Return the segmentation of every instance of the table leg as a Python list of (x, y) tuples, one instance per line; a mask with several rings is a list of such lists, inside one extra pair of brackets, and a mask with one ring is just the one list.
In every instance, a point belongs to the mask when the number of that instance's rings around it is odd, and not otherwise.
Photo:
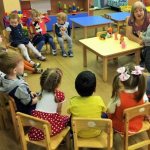
[(139, 65), (140, 59), (140, 52), (141, 50), (140, 49), (136, 51), (135, 56), (135, 61), (137, 65)]
[(75, 26), (73, 21), (72, 23), (72, 36), (74, 40), (75, 38)]
[(95, 28), (95, 36), (97, 36), (97, 32), (98, 32), (97, 28)]
[(108, 62), (107, 57), (104, 57), (103, 60), (103, 79), (105, 83), (107, 80), (107, 66)]
[(87, 27), (84, 27), (84, 38), (87, 38)]
[(83, 46), (83, 66), (86, 67), (87, 67), (87, 51), (85, 46)]

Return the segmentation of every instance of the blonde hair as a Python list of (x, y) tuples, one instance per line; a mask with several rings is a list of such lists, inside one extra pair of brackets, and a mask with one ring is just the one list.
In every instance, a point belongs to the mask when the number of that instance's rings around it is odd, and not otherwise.
[(62, 75), (62, 71), (58, 68), (47, 68), (42, 74), (40, 78), (40, 83), (42, 92), (44, 90), (50, 92), (54, 92), (60, 83), (61, 81)]
[(147, 11), (145, 6), (142, 2), (138, 1), (134, 3), (131, 9), (131, 19), (135, 20), (133, 19), (135, 19), (134, 14), (135, 10), (138, 8), (142, 8), (144, 12), (144, 19), (147, 15)]
[(12, 19), (18, 19), (16, 20), (20, 21), (20, 18), (18, 14), (16, 13), (11, 13), (9, 16), (9, 20)]
[(12, 50), (8, 50), (10, 51), (0, 51), (0, 69), (3, 73), (8, 74), (10, 74), (12, 69), (14, 69), (20, 61), (23, 61), (23, 58), (20, 53), (17, 52)]
[(66, 13), (62, 12), (61, 12), (57, 14), (57, 18), (59, 18), (64, 21), (68, 20), (67, 19), (67, 17)]
[(37, 17), (41, 15), (41, 13), (35, 9), (32, 9), (30, 14), (31, 14), (32, 19), (33, 17)]

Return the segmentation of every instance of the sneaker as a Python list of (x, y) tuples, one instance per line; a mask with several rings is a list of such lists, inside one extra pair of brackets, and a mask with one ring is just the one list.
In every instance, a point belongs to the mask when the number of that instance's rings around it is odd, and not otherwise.
[(35, 68), (39, 68), (41, 65), (41, 63), (36, 63), (32, 66)]
[(43, 71), (43, 69), (39, 68), (35, 68), (35, 71), (33, 73), (41, 74)]
[(62, 55), (63, 57), (67, 57), (67, 53), (64, 51), (63, 50)]
[(29, 63), (34, 66), (35, 64), (35, 62), (31, 60), (30, 59)]
[(68, 51), (68, 55), (69, 57), (73, 57), (73, 52), (72, 51)]
[(52, 49), (52, 52), (53, 56), (56, 56), (57, 54), (56, 50)]
[(45, 61), (46, 59), (47, 58), (41, 55), (42, 56), (36, 58), (39, 59), (41, 61)]

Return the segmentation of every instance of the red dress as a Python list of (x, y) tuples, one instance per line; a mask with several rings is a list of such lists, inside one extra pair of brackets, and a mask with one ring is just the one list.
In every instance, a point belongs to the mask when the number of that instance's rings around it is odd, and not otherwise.
[[(121, 103), (120, 106), (117, 107), (115, 113), (110, 115), (110, 119), (112, 120), (114, 130), (121, 133), (124, 133), (124, 127), (125, 123), (124, 122), (124, 118), (123, 113), (124, 109), (136, 106), (141, 105), (144, 103), (142, 98), (138, 103), (134, 98), (134, 94), (136, 93), (130, 93), (120, 92), (119, 97)], [(142, 127), (142, 125), (144, 117), (143, 116), (140, 116), (136, 117), (130, 120), (129, 125), (129, 132), (133, 133), (134, 132), (138, 132)]]
[[(37, 117), (41, 119), (46, 120), (51, 124), (51, 135), (49, 136), (53, 136), (59, 133), (67, 126), (70, 119), (69, 116), (64, 116), (57, 113), (48, 113), (36, 110), (33, 110), (31, 114), (32, 116)], [(44, 139), (44, 135), (42, 131), (41, 130), (34, 127), (33, 127), (29, 130), (28, 135), (30, 140), (39, 141), (37, 140), (42, 140)], [(57, 99), (57, 101), (62, 102), (64, 99), (65, 98), (63, 92), (59, 91), (58, 90), (55, 94), (55, 99)]]

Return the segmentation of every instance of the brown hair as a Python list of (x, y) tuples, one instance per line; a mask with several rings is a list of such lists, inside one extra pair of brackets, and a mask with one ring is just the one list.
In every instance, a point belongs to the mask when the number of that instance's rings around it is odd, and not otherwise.
[(12, 50), (7, 51), (9, 52), (5, 51), (0, 51), (0, 69), (3, 73), (8, 74), (10, 74), (12, 69), (14, 69), (20, 61), (24, 60), (23, 59), (20, 53), (17, 52)]
[(54, 92), (56, 88), (57, 88), (61, 81), (62, 75), (62, 71), (58, 68), (47, 68), (42, 74), (40, 78), (40, 83), (42, 92), (44, 90), (45, 90), (49, 92)]
[(41, 15), (42, 14), (35, 9), (32, 9), (30, 14), (31, 14), (32, 19), (33, 17), (37, 17)]
[(66, 13), (62, 12), (61, 12), (57, 14), (57, 18), (59, 18), (64, 21), (68, 20), (67, 19), (67, 17)]
[(123, 85), (125, 89), (130, 89), (128, 90), (135, 89), (137, 87), (138, 89), (135, 95), (135, 99), (138, 103), (141, 100), (144, 94), (145, 90), (145, 78), (143, 74), (137, 75), (132, 74), (131, 72), (135, 70), (135, 65), (133, 64), (127, 64), (126, 66), (125, 64), (125, 68), (127, 73), (128, 74), (130, 75), (129, 79), (128, 79), (125, 81), (120, 81), (119, 77), (120, 73), (117, 74), (114, 78), (112, 86), (112, 96), (111, 96), (112, 98), (117, 97), (121, 86), (119, 85), (121, 84)]
[(144, 18), (147, 18), (147, 11), (145, 6), (142, 2), (138, 1), (136, 2), (132, 5), (130, 18), (133, 22), (135, 20), (134, 13), (137, 8), (142, 8), (144, 12)]
[(11, 13), (9, 16), (9, 20), (12, 19), (18, 19), (16, 20), (20, 21), (20, 18), (18, 14), (16, 13)]

